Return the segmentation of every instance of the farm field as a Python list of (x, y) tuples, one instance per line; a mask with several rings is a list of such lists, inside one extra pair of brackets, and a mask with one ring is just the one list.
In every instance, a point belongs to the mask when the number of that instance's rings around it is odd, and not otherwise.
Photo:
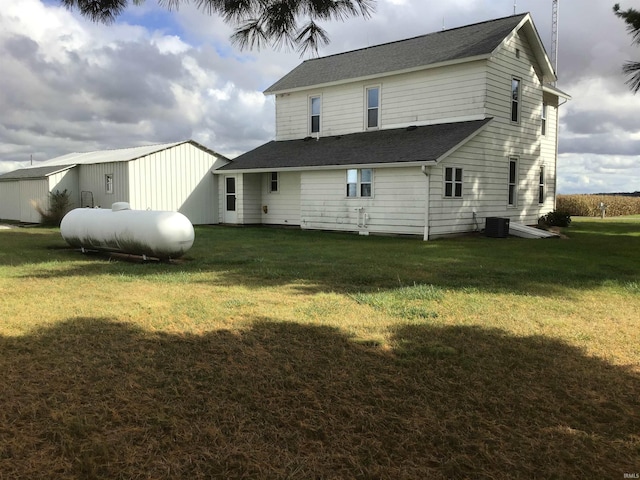
[(265, 228), (197, 227), (195, 244), (186, 256), (171, 263), (147, 262), (121, 255), (83, 254), (66, 246), (57, 229), (19, 227), (0, 231), (0, 479), (219, 479), (618, 478), (640, 471), (640, 215), (605, 219), (575, 218), (560, 240), (493, 239), (477, 235), (437, 241)]

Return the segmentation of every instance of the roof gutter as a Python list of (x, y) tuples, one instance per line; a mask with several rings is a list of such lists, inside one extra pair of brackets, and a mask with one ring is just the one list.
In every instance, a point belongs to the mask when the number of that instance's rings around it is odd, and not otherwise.
[(566, 100), (571, 100), (572, 96), (554, 87), (549, 86), (547, 85), (543, 85), (542, 90), (543, 88), (543, 92), (552, 94), (565, 99)]
[(380, 163), (360, 164), (344, 164), (334, 165), (312, 166), (290, 167), (280, 167), (276, 166), (246, 169), (220, 169), (212, 170), (211, 173), (215, 175), (220, 174), (220, 175), (234, 173), (262, 173), (278, 171), (279, 172), (294, 172), (307, 171), (330, 170), (350, 169), (361, 168), (391, 168), (414, 167), (421, 167), (426, 164), (436, 164), (439, 160), (429, 159), (420, 160), (401, 162)]

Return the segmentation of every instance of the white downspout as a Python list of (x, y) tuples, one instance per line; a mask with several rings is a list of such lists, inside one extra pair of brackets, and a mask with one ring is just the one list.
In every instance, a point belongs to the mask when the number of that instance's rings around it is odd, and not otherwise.
[(429, 238), (429, 217), (430, 195), (430, 176), (429, 178), (430, 170), (430, 166), (424, 165), (421, 168), (422, 173), (426, 176), (426, 195), (425, 202), (424, 225), (424, 235), (423, 240), (428, 242)]

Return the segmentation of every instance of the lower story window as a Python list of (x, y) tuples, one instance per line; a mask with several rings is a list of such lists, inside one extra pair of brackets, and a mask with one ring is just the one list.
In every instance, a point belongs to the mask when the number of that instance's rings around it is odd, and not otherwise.
[(510, 158), (509, 161), (508, 191), (508, 206), (515, 206), (517, 199), (517, 185), (518, 181), (517, 162), (517, 158)]
[(270, 192), (278, 192), (279, 190), (279, 182), (278, 173), (276, 172), (271, 172), (270, 175)]
[(373, 169), (349, 169), (347, 172), (347, 187), (346, 191), (347, 197), (372, 197), (372, 185)]
[(463, 169), (454, 167), (445, 167), (445, 182), (444, 184), (445, 192), (444, 196), (448, 198), (462, 198), (463, 176)]
[(545, 186), (546, 182), (545, 175), (545, 167), (541, 165), (539, 175), (538, 198), (538, 203), (542, 205), (545, 201)]

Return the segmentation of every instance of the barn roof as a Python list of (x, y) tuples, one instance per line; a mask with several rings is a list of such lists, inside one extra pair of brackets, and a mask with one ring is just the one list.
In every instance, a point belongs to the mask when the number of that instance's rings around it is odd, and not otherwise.
[(34, 166), (25, 167), (22, 169), (0, 175), (0, 180), (10, 180), (32, 178), (41, 178), (56, 172), (56, 167), (59, 171), (62, 167), (69, 167), (81, 164), (87, 165), (92, 164), (120, 162), (131, 161), (181, 145), (187, 143), (191, 144), (198, 148), (218, 157), (226, 160), (226, 157), (192, 140), (119, 149), (106, 150), (78, 153), (71, 153), (41, 162)]
[(400, 166), (404, 164), (422, 162), (436, 162), (480, 132), (492, 119), (481, 120), (365, 132), (343, 135), (285, 141), (272, 141), (240, 156), (214, 172), (261, 170), (304, 169), (369, 165), (391, 165)]
[(0, 181), (15, 180), (37, 179), (46, 177), (55, 174), (73, 167), (76, 165), (71, 164), (69, 165), (56, 165), (33, 167), (29, 167), (20, 169), (0, 175)]
[(487, 58), (518, 28), (525, 27), (525, 32), (532, 44), (548, 81), (554, 80), (555, 76), (536, 30), (528, 14), (520, 14), (402, 40), (305, 61), (267, 89), (264, 93), (269, 94), (306, 88), (313, 86), (337, 83), (398, 72), (407, 71), (477, 58)]

